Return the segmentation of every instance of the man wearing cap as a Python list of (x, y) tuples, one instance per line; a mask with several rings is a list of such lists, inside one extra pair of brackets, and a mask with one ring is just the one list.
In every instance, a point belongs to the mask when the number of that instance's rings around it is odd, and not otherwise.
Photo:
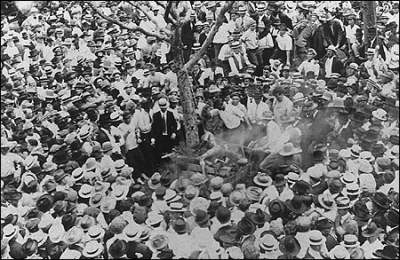
[(166, 98), (162, 98), (158, 100), (158, 104), (160, 108), (160, 111), (156, 112), (153, 116), (151, 131), (151, 142), (155, 147), (158, 153), (160, 158), (163, 154), (170, 153), (173, 147), (173, 144), (177, 136), (177, 125), (176, 121), (172, 112), (167, 110), (168, 106), (168, 102)]

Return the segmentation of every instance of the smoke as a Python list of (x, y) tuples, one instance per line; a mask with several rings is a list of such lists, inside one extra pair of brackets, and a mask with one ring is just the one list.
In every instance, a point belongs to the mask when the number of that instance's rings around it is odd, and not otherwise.
[(34, 6), (35, 1), (15, 1), (15, 5), (22, 14), (28, 14), (30, 11)]

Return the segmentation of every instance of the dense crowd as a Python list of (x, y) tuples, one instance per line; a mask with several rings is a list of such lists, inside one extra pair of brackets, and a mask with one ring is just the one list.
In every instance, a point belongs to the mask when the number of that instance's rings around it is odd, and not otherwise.
[[(27, 12), (1, 13), (1, 259), (112, 259), (116, 258), (175, 259), (397, 259), (399, 255), (399, 6), (397, 1), (379, 1), (376, 7), (376, 26), (365, 29), (363, 23), (364, 10), (361, 1), (295, 1), (235, 2), (225, 14), (225, 18), (205, 52), (189, 71), (189, 81), (194, 100), (199, 139), (195, 151), (199, 169), (182, 171), (171, 159), (185, 143), (187, 127), (184, 121), (182, 91), (177, 73), (182, 69), (175, 60), (174, 44), (153, 34), (167, 35), (165, 31), (174, 30), (172, 15), (165, 15), (168, 1), (141, 2), (139, 8), (125, 2), (97, 2), (95, 9), (84, 1), (39, 1)], [(181, 30), (183, 60), (187, 62), (195, 57), (219, 17), (224, 1), (178, 1), (177, 11), (188, 17)], [(236, 166), (249, 167), (243, 178), (229, 179), (210, 173), (207, 169), (218, 164), (228, 171)], [(101, 16), (98, 12), (129, 27), (139, 27), (152, 35), (129, 29)]]

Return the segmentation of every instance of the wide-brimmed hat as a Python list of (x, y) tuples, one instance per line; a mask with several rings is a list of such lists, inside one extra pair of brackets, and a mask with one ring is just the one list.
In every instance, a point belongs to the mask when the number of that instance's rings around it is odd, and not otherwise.
[(286, 206), (290, 211), (300, 215), (301, 214), (305, 212), (308, 208), (308, 206), (304, 203), (303, 198), (304, 197), (296, 195), (291, 199), (286, 201), (285, 204)]
[(336, 53), (337, 50), (335, 46), (331, 45), (327, 47), (329, 48), (325, 49), (328, 51), (328, 50), (332, 51)]
[(104, 213), (109, 213), (112, 209), (116, 209), (115, 208), (117, 201), (115, 198), (111, 197), (106, 197), (102, 202), (100, 206), (101, 211)]
[(286, 236), (280, 240), (279, 247), (280, 250), (283, 254), (291, 256), (298, 256), (296, 255), (300, 252), (301, 248), (299, 241), (296, 238), (296, 237), (289, 235), (291, 236)]
[(15, 225), (9, 224), (7, 224), (3, 229), (3, 239), (8, 240), (8, 241), (15, 237), (18, 233), (19, 231), (19, 227)]
[(261, 198), (262, 189), (260, 187), (252, 186), (251, 186), (246, 189), (246, 195), (249, 200), (253, 201), (258, 202)]
[(384, 110), (380, 108), (378, 108), (378, 109), (372, 112), (372, 116), (379, 120), (384, 121), (388, 120), (387, 119), (387, 112)]
[(286, 206), (284, 202), (278, 199), (275, 199), (269, 202), (268, 207), (269, 214), (273, 217), (281, 217), (285, 216), (286, 212)]
[(323, 193), (318, 195), (318, 201), (322, 207), (328, 210), (330, 210), (335, 206), (335, 202), (333, 196), (329, 193)]
[(254, 224), (258, 225), (262, 225), (267, 221), (268, 221), (270, 217), (263, 211), (261, 209), (257, 209), (255, 213), (249, 213), (249, 218)]
[(300, 153), (301, 151), (301, 149), (299, 148), (295, 148), (293, 144), (294, 143), (288, 143), (284, 144), (283, 148), (279, 151), (279, 154), (282, 156), (289, 156)]
[(253, 178), (253, 182), (257, 185), (263, 187), (267, 187), (271, 186), (273, 181), (271, 177), (265, 173), (261, 172), (257, 172), (259, 173)]
[(329, 253), (330, 260), (331, 259), (351, 259), (350, 256), (350, 254), (344, 246), (340, 245), (336, 245)]
[(278, 240), (271, 234), (265, 234), (264, 236), (260, 238), (259, 247), (264, 250), (268, 252), (274, 251), (278, 249)]
[(122, 233), (125, 240), (129, 242), (132, 241), (138, 241), (143, 231), (143, 227), (134, 222), (125, 226)]
[(85, 245), (82, 252), (82, 255), (89, 258), (95, 258), (99, 256), (103, 251), (103, 245), (98, 242), (95, 240), (90, 240), (92, 241), (88, 241)]
[(251, 221), (249, 217), (245, 216), (238, 222), (237, 227), (241, 234), (246, 235), (253, 234), (256, 229), (256, 225)]
[(322, 231), (316, 230), (311, 230), (309, 234), (309, 239), (310, 245), (322, 245), (325, 241), (326, 239), (321, 232)]
[(341, 243), (340, 241), (340, 245), (344, 246), (346, 248), (354, 248), (359, 246), (360, 244), (360, 243), (357, 236), (352, 234), (345, 234)]
[(161, 174), (159, 172), (155, 172), (148, 181), (147, 183), (149, 188), (153, 190), (157, 190), (156, 189), (161, 186)]
[(147, 218), (145, 222), (147, 225), (152, 226), (161, 223), (164, 219), (163, 215), (159, 214), (158, 212), (152, 211), (150, 213), (149, 211)]
[(163, 234), (157, 234), (151, 237), (150, 236), (149, 247), (154, 251), (152, 252), (157, 252), (157, 251), (162, 249), (166, 247), (167, 246), (169, 241), (167, 236)]
[(68, 245), (73, 245), (80, 242), (82, 240), (84, 233), (82, 229), (76, 226), (73, 226), (65, 233), (64, 240)]
[(78, 190), (78, 195), (82, 198), (90, 198), (90, 197), (92, 194), (93, 190), (93, 186), (85, 183), (81, 186), (79, 192)]
[(358, 184), (354, 182), (354, 183), (347, 184), (343, 193), (345, 194), (343, 195), (352, 196), (358, 196), (360, 193), (360, 188)]
[(339, 196), (341, 197), (337, 197), (335, 201), (337, 206), (337, 209), (346, 209), (350, 208), (350, 200), (349, 198), (344, 196)]
[(372, 202), (376, 204), (379, 207), (383, 209), (389, 209), (391, 202), (389, 198), (382, 192), (376, 192), (372, 198), (371, 197)]
[(89, 240), (96, 240), (101, 239), (103, 238), (105, 234), (105, 230), (98, 224), (90, 227), (87, 232), (87, 237), (88, 235)]
[(241, 201), (244, 197), (245, 196), (243, 192), (238, 191), (234, 191), (230, 194), (229, 199), (230, 203), (235, 206), (238, 206), (239, 205)]
[(383, 229), (379, 228), (378, 227), (375, 222), (369, 222), (366, 226), (362, 228), (362, 236), (367, 238), (370, 237), (375, 236), (384, 231)]
[(373, 251), (373, 256), (374, 256), (381, 259), (398, 259), (399, 257), (399, 249), (392, 245), (385, 245), (383, 249), (379, 249), (374, 252)]
[(183, 203), (181, 202), (173, 202), (169, 204), (169, 211), (174, 212), (182, 212), (186, 210)]

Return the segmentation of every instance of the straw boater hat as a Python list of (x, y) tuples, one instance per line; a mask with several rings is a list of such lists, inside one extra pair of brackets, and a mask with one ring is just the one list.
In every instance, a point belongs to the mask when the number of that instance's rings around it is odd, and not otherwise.
[(265, 187), (270, 187), (273, 181), (271, 177), (265, 173), (259, 172), (258, 173), (253, 179), (253, 182), (258, 186)]
[(83, 256), (84, 256), (88, 258), (95, 258), (99, 256), (103, 251), (103, 245), (101, 244), (95, 240), (91, 240), (86, 243), (82, 252)]

